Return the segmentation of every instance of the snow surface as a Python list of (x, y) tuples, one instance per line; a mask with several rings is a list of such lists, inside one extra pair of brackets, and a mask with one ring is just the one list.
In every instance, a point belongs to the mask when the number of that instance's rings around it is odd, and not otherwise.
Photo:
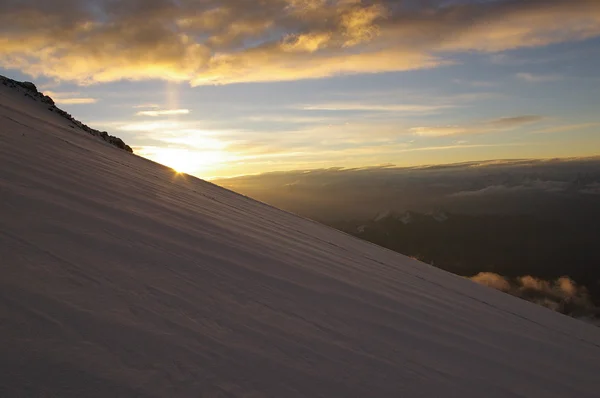
[(408, 397), (600, 397), (600, 329), (493, 290), (189, 176), (176, 175), (170, 169), (115, 148), (75, 128), (40, 104), (12, 89), (0, 85), (0, 397), (8, 397)]

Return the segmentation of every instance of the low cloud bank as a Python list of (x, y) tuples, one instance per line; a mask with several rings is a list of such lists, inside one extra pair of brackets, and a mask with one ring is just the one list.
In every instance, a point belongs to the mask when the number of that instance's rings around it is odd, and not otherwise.
[(593, 303), (586, 287), (579, 285), (566, 275), (555, 280), (544, 280), (527, 275), (514, 278), (510, 278), (489, 272), (482, 272), (470, 278), (470, 279), (478, 283), (507, 293), (535, 303), (564, 314), (591, 322), (600, 326), (600, 308)]

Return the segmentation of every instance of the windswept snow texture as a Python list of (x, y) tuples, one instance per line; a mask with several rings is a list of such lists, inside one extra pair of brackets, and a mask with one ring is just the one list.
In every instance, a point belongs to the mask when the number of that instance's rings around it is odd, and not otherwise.
[(69, 127), (66, 121), (36, 102), (14, 95), (9, 88), (0, 87), (0, 397), (377, 397), (598, 397), (600, 393), (600, 329), (485, 287), (236, 194), (122, 151)]

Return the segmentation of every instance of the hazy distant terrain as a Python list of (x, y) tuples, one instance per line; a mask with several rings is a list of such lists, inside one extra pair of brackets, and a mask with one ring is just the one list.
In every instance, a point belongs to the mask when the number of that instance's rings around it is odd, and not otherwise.
[(385, 211), (402, 212), (406, 211), (427, 212), (442, 208), (448, 212), (470, 214), (530, 214), (557, 218), (600, 219), (600, 208), (598, 204), (600, 196), (600, 158), (586, 158), (566, 160), (523, 160), (480, 162), (423, 167), (405, 168), (386, 167), (357, 169), (330, 169), (284, 172), (217, 180), (218, 184), (286, 209), (327, 222), (354, 219), (371, 219)]
[[(293, 212), (322, 222), (346, 232), (460, 275), (471, 277), (486, 272), (485, 277), (476, 277), (478, 281), (532, 300), (563, 312), (578, 316), (597, 316), (600, 299), (600, 251), (595, 247), (600, 240), (600, 158), (494, 161), (412, 168), (387, 167), (359, 169), (335, 169), (274, 173), (216, 181), (220, 185)], [(577, 298), (563, 292), (557, 280), (567, 275), (575, 287)], [(538, 289), (523, 287), (519, 282), (524, 275), (540, 279)]]

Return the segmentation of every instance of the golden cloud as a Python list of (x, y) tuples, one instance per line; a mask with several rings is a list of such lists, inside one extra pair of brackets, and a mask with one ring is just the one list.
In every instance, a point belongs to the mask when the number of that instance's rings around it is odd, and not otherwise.
[(449, 5), (434, 0), (426, 5), (409, 7), (392, 0), (367, 1), (357, 0), (264, 0), (259, 3), (239, 0), (132, 0), (117, 2), (64, 0), (22, 0), (18, 2), (3, 2), (0, 14), (0, 67), (18, 69), (32, 76), (43, 75), (58, 79), (87, 83), (154, 78), (204, 84), (304, 79), (346, 74), (387, 72), (434, 67), (448, 63), (447, 54), (465, 51), (497, 52), (517, 48), (538, 46), (600, 36), (600, 1), (589, 0), (529, 2), (510, 0)]
[(92, 104), (97, 102), (97, 99), (88, 97), (81, 97), (79, 92), (59, 92), (47, 91), (43, 94), (50, 96), (56, 104), (73, 105)]
[(92, 104), (97, 102), (97, 100), (93, 98), (59, 98), (54, 100), (56, 104), (75, 105)]
[(462, 125), (418, 127), (411, 128), (410, 130), (414, 135), (426, 137), (438, 137), (459, 135), (468, 134), (480, 134), (504, 131), (508, 131), (530, 124), (537, 123), (543, 120), (543, 117), (539, 115), (519, 115), (521, 116), (506, 117), (490, 120), (483, 121)]
[(190, 113), (189, 109), (166, 109), (164, 110), (152, 110), (140, 111), (135, 114), (138, 116), (151, 116), (149, 117), (167, 116), (184, 115)]

